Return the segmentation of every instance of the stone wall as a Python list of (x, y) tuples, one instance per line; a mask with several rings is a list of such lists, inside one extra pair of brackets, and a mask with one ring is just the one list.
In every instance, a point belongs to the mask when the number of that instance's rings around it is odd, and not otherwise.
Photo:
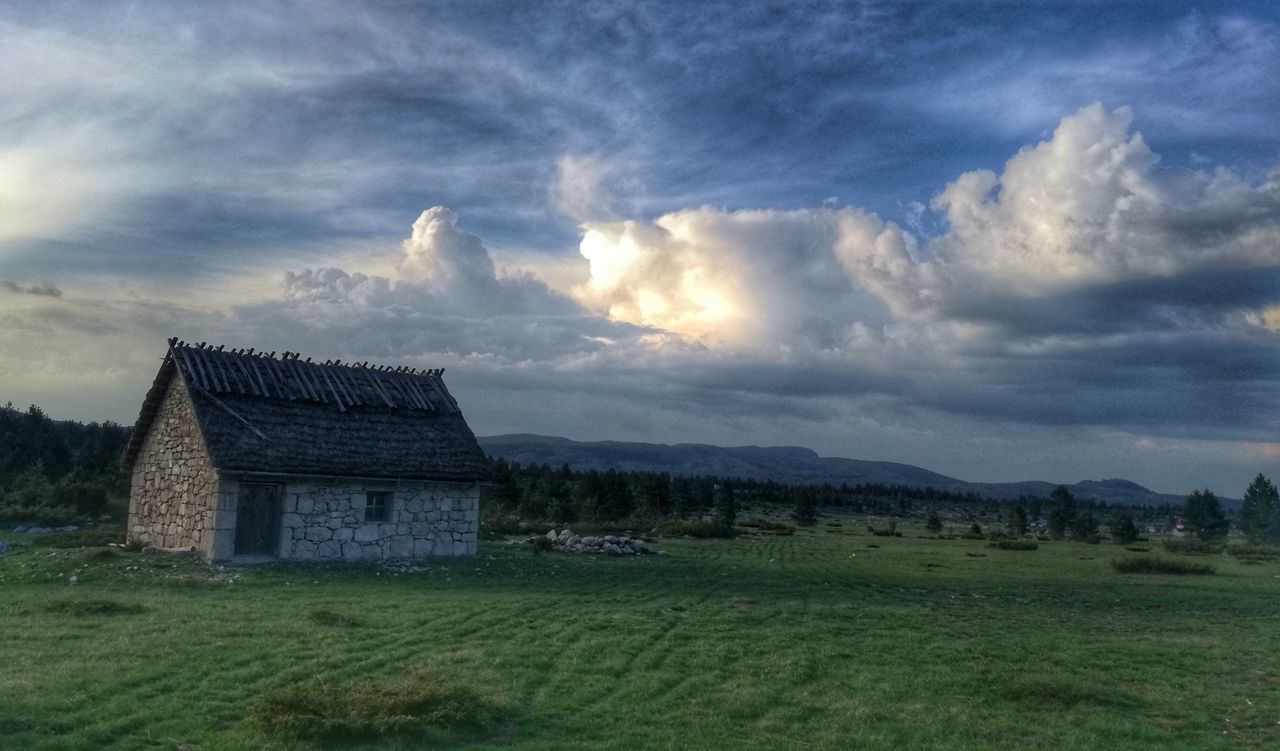
[[(309, 481), (292, 481), (284, 484), (280, 538), (277, 554), (280, 559), (306, 559), (347, 560), (472, 555), (476, 553), (480, 488), (474, 484), (414, 481), (386, 482), (347, 480), (340, 478), (317, 478)], [(219, 539), (212, 557), (216, 560), (230, 559), (233, 555), (237, 482), (224, 480), (218, 506), (217, 532)], [(366, 497), (369, 491), (391, 492), (387, 521), (364, 521)]]
[(195, 419), (194, 407), (178, 375), (174, 375), (137, 456), (132, 472), (127, 537), (133, 543), (171, 549), (195, 549), (208, 556), (212, 553), (214, 510), (218, 496), (219, 478), (210, 461)]

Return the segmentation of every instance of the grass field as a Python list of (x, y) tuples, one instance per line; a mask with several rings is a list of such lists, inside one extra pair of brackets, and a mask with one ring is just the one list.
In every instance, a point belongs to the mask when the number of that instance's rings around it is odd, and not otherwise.
[[(26, 547), (15, 534), (0, 567), (0, 749), (299, 749), (303, 748), (828, 749), (1271, 749), (1280, 748), (1280, 563), (1246, 564), (1225, 555), (1202, 557), (1217, 569), (1209, 577), (1119, 574), (1109, 561), (1131, 554), (1119, 546), (1053, 542), (1028, 552), (989, 548), (981, 541), (924, 539), (909, 527), (904, 537), (875, 537), (847, 525), (725, 541), (661, 540), (669, 556), (626, 559), (532, 553), (525, 547), (485, 542), (478, 558), (361, 568), (302, 566), (220, 570), (159, 554)], [(382, 711), (386, 695), (423, 682), (484, 708), (485, 716), (397, 735), (328, 742), (296, 740), (271, 728), (269, 721), (299, 690), (347, 719)]]

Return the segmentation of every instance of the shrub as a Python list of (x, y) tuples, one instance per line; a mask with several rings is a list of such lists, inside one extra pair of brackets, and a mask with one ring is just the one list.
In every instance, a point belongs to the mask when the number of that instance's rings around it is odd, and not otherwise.
[(942, 531), (943, 527), (943, 524), (939, 515), (936, 510), (931, 510), (928, 515), (926, 522), (926, 529), (935, 534)]
[(55, 526), (74, 523), (80, 519), (74, 508), (56, 507), (45, 505), (6, 505), (0, 508), (0, 524), (9, 524), (30, 523)]
[(886, 528), (877, 528), (869, 526), (868, 529), (873, 535), (881, 537), (901, 537), (902, 533), (896, 530), (896, 521), (891, 520)]
[(1002, 550), (1025, 551), (1033, 551), (1039, 548), (1038, 542), (1030, 540), (1002, 539), (996, 541), (993, 545), (997, 548)]
[(538, 535), (528, 539), (528, 541), (535, 555), (554, 550), (555, 543), (549, 538), (544, 535)]
[(1226, 553), (1241, 560), (1254, 561), (1271, 561), (1280, 559), (1280, 547), (1263, 544), (1235, 543), (1226, 546)]
[(123, 603), (115, 600), (105, 599), (88, 599), (84, 600), (63, 600), (46, 603), (44, 607), (47, 612), (63, 615), (76, 616), (115, 615), (124, 615), (139, 614), (146, 611), (143, 606), (132, 603)]
[(1178, 539), (1167, 539), (1163, 541), (1164, 549), (1168, 552), (1183, 554), (1218, 554), (1223, 552), (1224, 546), (1218, 543), (1208, 542), (1195, 538), (1187, 538)]
[(264, 733), (290, 739), (325, 742), (377, 739), (434, 730), (485, 727), (495, 719), (496, 708), (473, 690), (443, 678), (414, 674), (404, 679), (383, 683), (364, 681), (338, 686), (317, 681), (309, 684), (294, 684), (266, 693), (251, 704), (248, 714), (249, 721)]
[(715, 538), (729, 538), (735, 536), (735, 530), (719, 521), (695, 520), (682, 520), (674, 519), (664, 522), (658, 529), (660, 534), (670, 537), (687, 536), (700, 539)]
[(1011, 539), (1011, 536), (1007, 533), (1001, 530), (991, 530), (986, 534), (986, 539), (993, 542), (998, 542)]
[(1112, 565), (1115, 570), (1121, 573), (1169, 574), (1180, 575), (1206, 575), (1214, 573), (1214, 567), (1203, 563), (1152, 556), (1128, 557), (1112, 560)]
[(971, 540), (986, 540), (986, 535), (979, 533), (967, 532), (960, 535), (959, 536), (960, 539)]
[(760, 517), (757, 517), (740, 522), (740, 526), (755, 528), (763, 531), (781, 535), (789, 535), (795, 533), (795, 527), (784, 523), (770, 521)]
[(482, 539), (500, 539), (506, 536), (515, 536), (528, 534), (544, 526), (525, 522), (513, 515), (507, 515), (495, 514), (483, 517), (480, 524), (479, 535)]
[(319, 625), (335, 627), (356, 627), (362, 625), (361, 621), (352, 616), (327, 609), (313, 609), (308, 612), (308, 618)]
[(1145, 553), (1150, 551), (1150, 548), (1146, 547), (1138, 546), (1128, 546), (1124, 549), (1131, 552)]
[(124, 539), (123, 529), (117, 528), (95, 528), (66, 532), (59, 532), (37, 535), (32, 538), (32, 544), (37, 547), (54, 548), (98, 547), (113, 543), (123, 543)]

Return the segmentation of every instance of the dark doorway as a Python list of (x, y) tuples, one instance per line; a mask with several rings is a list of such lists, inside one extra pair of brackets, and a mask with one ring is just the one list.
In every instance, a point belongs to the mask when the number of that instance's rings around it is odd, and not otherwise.
[(235, 544), (235, 555), (265, 555), (274, 556), (276, 552), (280, 513), (279, 503), (280, 497), (280, 489), (278, 485), (261, 484), (241, 484), (237, 508)]

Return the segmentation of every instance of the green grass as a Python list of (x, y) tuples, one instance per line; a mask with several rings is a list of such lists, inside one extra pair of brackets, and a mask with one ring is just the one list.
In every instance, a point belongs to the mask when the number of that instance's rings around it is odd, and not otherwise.
[(1214, 557), (1215, 577), (1117, 576), (1110, 560), (1128, 555), (1121, 546), (1057, 542), (1029, 555), (1000, 554), (977, 541), (855, 535), (838, 529), (804, 528), (789, 536), (744, 535), (734, 539), (661, 539), (666, 556), (625, 557), (534, 554), (526, 545), (483, 543), (479, 557), (365, 567), (289, 566), (218, 570), (188, 558), (121, 550), (100, 559), (93, 550), (32, 547), (18, 541), (0, 563), (0, 749), (20, 749), (393, 749), (1025, 749), (1268, 749), (1280, 747), (1280, 565)]

